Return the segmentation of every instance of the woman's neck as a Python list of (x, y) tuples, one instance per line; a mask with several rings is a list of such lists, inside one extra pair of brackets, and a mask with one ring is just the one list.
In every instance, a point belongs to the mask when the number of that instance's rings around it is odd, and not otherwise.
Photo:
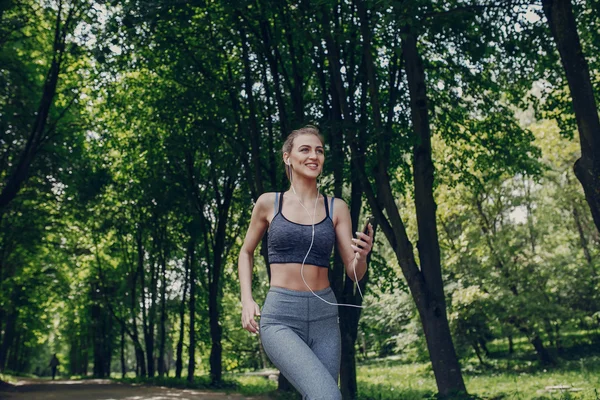
[(294, 179), (290, 187), (290, 191), (295, 194), (302, 203), (307, 204), (312, 201), (313, 203), (318, 195), (318, 191), (315, 179), (308, 180), (304, 179)]

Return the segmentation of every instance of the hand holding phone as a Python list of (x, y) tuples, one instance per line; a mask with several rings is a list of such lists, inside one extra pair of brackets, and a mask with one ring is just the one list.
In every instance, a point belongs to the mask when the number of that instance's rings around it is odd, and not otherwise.
[(367, 234), (367, 235), (369, 234), (368, 229), (370, 223), (372, 225), (374, 222), (374, 217), (371, 215), (368, 216), (363, 229), (363, 233)]
[[(365, 224), (362, 231), (364, 234), (369, 235), (369, 224), (371, 224), (371, 226), (374, 222), (374, 218), (372, 215), (368, 215)], [(357, 244), (357, 248), (358, 247), (362, 249), (363, 247)]]

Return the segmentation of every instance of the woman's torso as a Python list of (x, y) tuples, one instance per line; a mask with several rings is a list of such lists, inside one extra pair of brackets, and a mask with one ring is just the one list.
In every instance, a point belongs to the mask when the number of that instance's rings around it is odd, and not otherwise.
[[(271, 271), (271, 286), (300, 291), (308, 291), (307, 283), (313, 291), (321, 290), (329, 287), (329, 259), (335, 240), (335, 234), (331, 209), (333, 205), (330, 198), (322, 196), (317, 200), (315, 209), (315, 203), (305, 204), (306, 210), (302, 207), (298, 199), (284, 193), (280, 195), (276, 194), (274, 208), (269, 219), (269, 251)], [(311, 250), (304, 265), (303, 272), (304, 280), (301, 274), (303, 260), (310, 247), (312, 232), (311, 222), (313, 210), (315, 211), (315, 235)]]

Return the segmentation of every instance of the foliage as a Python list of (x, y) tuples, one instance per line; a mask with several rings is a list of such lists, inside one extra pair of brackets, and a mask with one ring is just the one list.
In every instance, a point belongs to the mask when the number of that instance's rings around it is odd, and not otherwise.
[[(403, 43), (408, 25), (414, 26), (424, 70), (431, 120), (436, 211), (450, 329), (467, 377), (468, 390), (478, 396), (536, 397), (532, 382), (581, 384), (577, 372), (592, 381), (597, 359), (585, 358), (578, 371), (568, 352), (584, 339), (572, 339), (569, 331), (599, 329), (600, 289), (600, 240), (571, 166), (579, 155), (568, 87), (540, 6), (516, 3), (511, 8), (484, 1), (396, 1), (364, 2), (371, 41), (373, 76), (368, 75), (361, 13), (356, 2), (217, 1), (213, 2), (73, 2), (12, 1), (0, 7), (0, 191), (7, 187), (34, 129), (54, 56), (62, 51), (64, 59), (38, 148), (16, 196), (0, 212), (0, 368), (44, 375), (50, 355), (58, 352), (62, 369), (77, 376), (137, 373), (137, 380), (181, 387), (208, 387), (208, 380), (193, 375), (223, 369), (225, 388), (249, 394), (274, 390), (272, 381), (230, 375), (268, 367), (258, 339), (241, 329), (236, 260), (254, 201), (263, 192), (283, 189), (286, 183), (278, 151), (288, 131), (310, 122), (320, 126), (327, 142), (326, 192), (340, 191), (349, 204), (359, 183), (352, 162), (360, 159), (369, 177), (382, 161), (410, 242), (419, 244), (412, 163), (415, 140)], [(357, 343), (360, 398), (431, 397), (435, 392), (423, 330), (393, 247), (379, 231)], [(574, 3), (583, 49), (587, 55), (598, 54), (598, 3), (591, 0)], [(258, 248), (255, 259), (253, 294), (260, 305), (268, 289), (267, 268)], [(600, 92), (598, 57), (588, 57), (596, 99)], [(184, 377), (190, 364), (189, 380), (164, 377), (180, 358)], [(541, 372), (544, 353), (562, 369)], [(56, 47), (55, 26), (65, 27), (64, 44)], [(359, 194), (356, 209), (366, 210), (364, 196)], [(69, 10), (77, 10), (69, 24), (66, 19)], [(377, 148), (388, 150), (383, 160)], [(386, 362), (369, 360), (389, 356)]]

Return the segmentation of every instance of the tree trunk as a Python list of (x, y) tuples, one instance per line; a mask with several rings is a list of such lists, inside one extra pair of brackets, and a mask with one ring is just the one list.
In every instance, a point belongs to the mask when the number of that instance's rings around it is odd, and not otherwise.
[[(260, 160), (260, 134), (256, 117), (257, 113), (256, 108), (253, 90), (253, 85), (247, 40), (247, 36), (242, 24), (239, 25), (242, 48), (242, 53), (244, 65), (244, 74), (245, 90), (249, 109), (249, 113), (248, 113), (250, 121), (249, 127), (250, 145), (252, 160)], [(258, 193), (263, 193), (264, 189), (263, 188), (262, 167), (260, 162), (253, 162), (252, 167), (254, 174), (254, 181), (257, 187)]]
[(218, 217), (216, 231), (214, 236), (213, 261), (211, 278), (209, 282), (209, 297), (208, 301), (209, 309), (209, 318), (211, 341), (210, 366), (211, 370), (211, 379), (213, 384), (220, 383), (222, 379), (222, 328), (220, 323), (220, 319), (222, 292), (222, 286), (221, 277), (223, 270), (223, 257), (225, 249), (225, 242), (227, 231), (227, 226), (229, 213), (232, 202), (235, 185), (235, 179), (231, 177), (226, 180), (222, 196), (219, 195), (219, 188), (216, 177), (213, 177), (215, 194), (217, 192), (218, 212)]
[(12, 345), (15, 334), (16, 323), (18, 315), (18, 311), (14, 311), (7, 314), (5, 318), (5, 326), (4, 333), (2, 337), (2, 342), (0, 346), (0, 371), (4, 371), (6, 364), (9, 349)]
[[(165, 371), (165, 353), (166, 331), (166, 321), (167, 317), (166, 312), (166, 287), (167, 283), (166, 272), (167, 257), (166, 250), (163, 249), (162, 255), (161, 266), (161, 307), (160, 330), (160, 336), (158, 364), (158, 373), (160, 378), (164, 377)], [(166, 246), (166, 237), (164, 237), (163, 245)], [(166, 228), (163, 232), (165, 235)]]
[[(140, 291), (142, 311), (142, 326), (145, 348), (147, 376), (152, 377), (154, 376), (153, 349), (154, 345), (153, 340), (153, 334), (152, 311), (153, 306), (152, 301), (147, 309), (146, 302), (147, 298), (145, 284), (145, 275), (142, 260), (140, 272)], [(151, 268), (150, 272), (152, 277), (154, 273), (154, 263), (150, 261)], [(138, 257), (143, 260), (143, 253), (140, 254), (139, 251), (143, 251), (143, 248), (138, 248)], [(140, 244), (141, 242), (141, 236), (140, 238)]]
[(539, 335), (535, 334), (534, 336), (529, 339), (534, 348), (541, 364), (546, 366), (549, 365), (554, 365), (555, 363), (552, 357), (544, 345)]
[(211, 342), (210, 367), (211, 380), (213, 384), (219, 383), (222, 378), (222, 346), (221, 342), (222, 336), (222, 330), (219, 319), (220, 315), (220, 299), (217, 298), (218, 288), (215, 288), (216, 284), (211, 284), (209, 291), (209, 318)]
[(443, 396), (466, 391), (459, 364), (452, 340), (447, 317), (443, 282), (441, 272), (441, 264), (436, 219), (436, 206), (433, 194), (434, 168), (431, 157), (431, 136), (428, 111), (428, 100), (426, 92), (425, 73), (417, 46), (417, 39), (408, 25), (403, 30), (402, 49), (409, 88), (413, 129), (417, 135), (417, 143), (414, 148), (413, 169), (415, 192), (415, 201), (419, 239), (417, 244), (425, 290), (417, 295), (423, 296), (423, 301), (417, 303), (423, 324), (427, 344), (439, 392)]
[[(361, 21), (365, 61), (375, 128), (380, 136), (377, 145), (378, 166), (374, 174), (377, 188), (377, 196), (373, 192), (365, 170), (364, 162), (357, 160), (359, 175), (371, 207), (380, 226), (394, 250), (419, 312), (439, 393), (444, 397), (457, 393), (467, 393), (451, 336), (447, 316), (443, 287), (433, 191), (433, 176), (434, 170), (431, 158), (430, 132), (425, 79), (425, 74), (418, 50), (416, 37), (409, 26), (404, 26), (402, 32), (402, 49), (409, 88), (413, 129), (416, 135), (413, 162), (415, 189), (415, 202), (419, 235), (418, 244), (421, 268), (416, 263), (412, 244), (408, 238), (404, 224), (401, 218), (392, 193), (386, 164), (389, 159), (389, 146), (381, 119), (378, 97), (378, 89), (370, 45), (371, 41), (364, 4), (358, 1), (357, 5)], [(353, 151), (360, 152), (354, 143)]]
[[(155, 327), (156, 309), (158, 270), (156, 263), (156, 260), (150, 260), (150, 284), (149, 288), (150, 294), (150, 302), (148, 310), (148, 323), (144, 330), (144, 337), (146, 350), (148, 377), (154, 377), (156, 368), (154, 353), (155, 349)], [(155, 252), (156, 248), (153, 249)]]
[[(286, 6), (284, 2), (275, 2), (279, 7), (280, 14), (283, 25), (283, 29), (278, 29), (275, 25), (275, 30), (283, 32), (286, 39), (288, 56), (291, 61), (293, 81), (289, 76), (289, 74), (285, 73), (286, 81), (290, 91), (290, 95), (293, 107), (293, 122), (294, 128), (298, 125), (302, 124), (304, 120), (304, 100), (303, 96), (304, 88), (304, 75), (301, 67), (299, 64), (299, 59), (301, 60), (304, 55), (301, 42), (297, 43), (294, 42), (292, 33), (294, 30), (289, 16), (290, 8)], [(278, 57), (281, 65), (282, 71), (286, 72), (286, 66), (277, 48), (275, 49)], [(300, 21), (295, 21), (292, 23), (303, 23)], [(297, 44), (300, 49), (300, 52), (296, 47)], [(297, 56), (298, 52), (301, 56)]]
[(100, 305), (100, 300), (96, 294), (99, 289), (96, 283), (92, 283), (90, 294), (92, 302), (90, 311), (91, 323), (91, 329), (93, 345), (93, 376), (99, 378), (103, 378), (105, 373), (104, 368), (105, 363), (104, 358), (104, 353), (103, 348), (106, 335), (103, 318)]
[(187, 382), (193, 382), (195, 369), (195, 347), (196, 343), (195, 330), (195, 319), (196, 285), (195, 247), (195, 242), (192, 238), (191, 244), (192, 248), (190, 258), (190, 277), (189, 282), (190, 288), (189, 311), (189, 330), (188, 369)]
[(0, 193), (0, 218), (8, 205), (17, 195), (22, 185), (29, 178), (29, 169), (33, 163), (39, 147), (44, 137), (46, 125), (56, 92), (58, 82), (61, 70), (65, 48), (65, 40), (73, 22), (74, 6), (70, 9), (64, 22), (62, 20), (62, 7), (63, 3), (59, 1), (59, 6), (57, 12), (57, 17), (54, 29), (54, 38), (52, 60), (45, 79), (41, 101), (35, 114), (36, 118), (24, 148), (15, 167)]
[(542, 340), (539, 335), (534, 329), (530, 329), (525, 321), (515, 317), (512, 317), (509, 322), (515, 326), (519, 331), (527, 337), (529, 341), (532, 345), (541, 364), (545, 366), (550, 365), (554, 365), (555, 361), (544, 345)]
[(264, 50), (264, 55), (268, 62), (273, 80), (274, 84), (274, 90), (278, 111), (280, 125), (281, 137), (285, 138), (289, 132), (289, 125), (283, 90), (281, 89), (281, 85), (277, 59), (273, 54), (276, 50), (277, 44), (273, 43), (269, 20), (268, 22), (263, 13), (261, 11), (261, 20), (259, 24), (265, 51)]
[(582, 156), (575, 162), (574, 171), (582, 186), (597, 229), (600, 233), (600, 121), (589, 72), (589, 68), (582, 49), (577, 30), (576, 22), (570, 0), (542, 0), (543, 10), (546, 16), (564, 68), (571, 94), (573, 106), (578, 127)]
[(183, 366), (182, 354), (184, 334), (185, 322), (184, 324), (185, 316), (185, 312), (186, 296), (188, 285), (190, 267), (190, 263), (191, 253), (193, 250), (192, 242), (190, 239), (190, 243), (188, 246), (187, 252), (185, 260), (184, 283), (182, 298), (180, 305), (180, 319), (179, 336), (176, 353), (177, 358), (176, 363), (176, 378), (180, 380)]
[(125, 378), (126, 374), (126, 370), (125, 351), (125, 329), (124, 325), (122, 325), (121, 330), (121, 344), (120, 353), (121, 369), (122, 379)]

